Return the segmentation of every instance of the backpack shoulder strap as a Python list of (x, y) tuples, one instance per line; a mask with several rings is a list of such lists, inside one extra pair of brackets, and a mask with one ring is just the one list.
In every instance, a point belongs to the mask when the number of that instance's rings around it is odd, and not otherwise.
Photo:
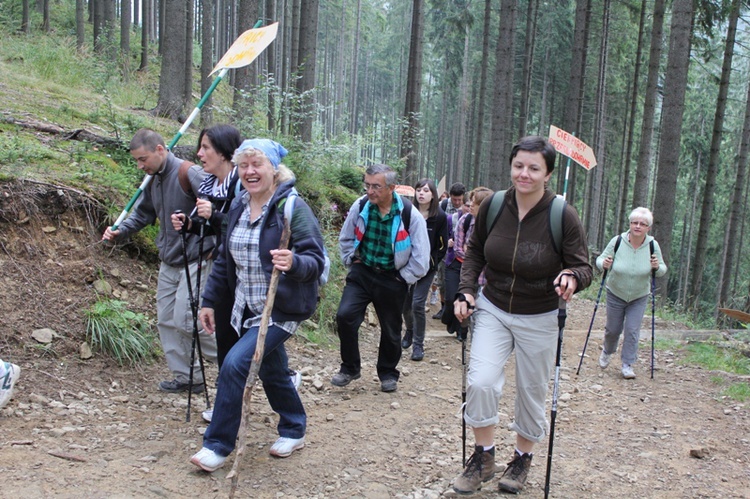
[(562, 242), (564, 230), (563, 226), (564, 224), (564, 213), (567, 202), (562, 197), (556, 196), (555, 197), (549, 207), (550, 225), (555, 249), (560, 255), (562, 252)]
[(498, 219), (505, 205), (505, 198), (506, 190), (498, 191), (493, 194), (491, 200), (487, 215), (485, 239), (488, 236)]
[(618, 250), (622, 240), (622, 235), (618, 235), (614, 248), (613, 254), (612, 256), (613, 262)]
[(473, 217), (470, 212), (464, 219), (464, 220), (463, 226), (464, 234), (468, 233), (469, 228), (471, 224)]
[(402, 222), (405, 229), (408, 234), (409, 230), (412, 208), (412, 204), (407, 198), (401, 197), (404, 207), (401, 216)]
[(193, 193), (190, 181), (188, 177), (188, 172), (190, 168), (195, 163), (185, 160), (183, 160), (180, 165), (178, 172), (178, 179), (181, 187), (184, 192), (189, 195), (195, 196), (195, 194)]
[(299, 194), (296, 189), (293, 187), (287, 197), (280, 199), (277, 205), (279, 209), (283, 209), (283, 213), (284, 219), (289, 221), (290, 225), (291, 224), (296, 196), (297, 198)]

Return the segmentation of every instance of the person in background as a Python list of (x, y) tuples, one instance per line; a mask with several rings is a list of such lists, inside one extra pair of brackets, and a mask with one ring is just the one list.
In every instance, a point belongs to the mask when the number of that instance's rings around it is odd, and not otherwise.
[(428, 272), (430, 264), (430, 244), (425, 220), (418, 209), (395, 192), (396, 172), (387, 165), (375, 164), (366, 168), (364, 184), (367, 196), (356, 200), (352, 205), (339, 235), (339, 247), (343, 264), (349, 269), (336, 317), (342, 361), (339, 372), (330, 379), (333, 385), (342, 387), (361, 377), (361, 360), (359, 346), (359, 330), (369, 303), (373, 303), (381, 328), (377, 367), (382, 392), (395, 392), (400, 373), (397, 367), (401, 357), (402, 312), (408, 286), (415, 283)]
[[(544, 438), (548, 428), (545, 411), (545, 401), (559, 334), (557, 319), (560, 299), (567, 301), (591, 283), (592, 269), (588, 262), (587, 242), (583, 227), (573, 207), (566, 204), (563, 214), (563, 236), (559, 254), (553, 239), (549, 209), (556, 195), (545, 186), (553, 173), (556, 150), (544, 137), (532, 136), (522, 138), (513, 146), (510, 157), (512, 187), (505, 192), (505, 205), (495, 220), (487, 220), (492, 197), (488, 198), (480, 205), (461, 271), (461, 279), (454, 307), (455, 316), (460, 322), (473, 314), (473, 322), (464, 419), (474, 432), (475, 451), (452, 486), (460, 494), (473, 493), (495, 474), (494, 430), (499, 421), (498, 406), (505, 382), (504, 367), (515, 350), (515, 417), (510, 429), (516, 432), (516, 450), (498, 485), (501, 492), (517, 493), (523, 489), (531, 466), (533, 445)], [(485, 271), (486, 283), (477, 297), (479, 275)]]
[[(193, 318), (188, 291), (183, 252), (182, 236), (169, 221), (173, 213), (178, 210), (190, 214), (196, 204), (196, 195), (205, 177), (203, 170), (198, 166), (182, 161), (166, 148), (163, 138), (155, 131), (145, 128), (137, 131), (130, 143), (130, 153), (137, 163), (137, 167), (155, 178), (145, 190), (127, 219), (115, 231), (109, 226), (102, 235), (102, 240), (121, 241), (159, 219), (160, 223), (156, 243), (161, 261), (156, 293), (157, 327), (165, 357), (175, 379), (159, 382), (159, 390), (171, 393), (185, 392), (189, 389), (193, 330)], [(207, 237), (204, 243), (204, 254), (199, 256), (199, 236), (192, 234), (187, 234), (184, 250), (187, 257), (191, 282), (195, 283), (199, 258), (204, 259), (202, 272), (204, 276), (210, 271), (211, 261), (205, 258), (213, 251), (215, 244), (214, 237)], [(215, 338), (198, 330), (202, 353), (207, 360), (215, 361), (217, 351)], [(205, 388), (197, 354), (193, 366), (193, 393), (202, 393)]]
[(430, 245), (430, 262), (428, 272), (414, 284), (409, 287), (408, 295), (404, 303), (403, 314), (406, 330), (402, 340), (402, 348), (407, 349), (413, 344), (411, 360), (420, 362), (424, 357), (424, 344), (426, 324), (425, 307), (427, 296), (434, 277), (438, 263), (442, 261), (446, 252), (448, 235), (446, 214), (438, 205), (436, 186), (433, 181), (425, 178), (417, 182), (415, 186), (415, 206), (425, 219)]
[[(232, 308), (229, 325), (239, 337), (226, 356), (219, 372), (219, 381), (213, 418), (205, 433), (201, 450), (191, 457), (190, 462), (210, 473), (224, 465), (227, 456), (234, 450), (242, 413), (243, 393), (259, 334), (259, 328), (273, 270), (281, 271), (265, 342), (264, 354), (259, 373), (267, 399), (272, 408), (279, 416), (277, 428), (280, 436), (270, 448), (270, 454), (276, 457), (287, 457), (305, 445), (306, 414), (298, 393), (288, 375), (288, 359), (284, 344), (297, 330), (299, 323), (312, 315), (317, 305), (318, 279), (324, 268), (323, 240), (316, 220), (310, 208), (294, 191), (294, 175), (280, 161), (288, 153), (280, 143), (266, 139), (244, 140), (233, 156), (245, 193), (235, 199), (228, 213), (225, 241), (220, 248), (214, 267), (206, 283), (200, 317), (203, 327), (212, 334), (217, 328), (215, 309), (219, 301), (225, 299), (228, 289)], [(284, 204), (294, 202), (290, 223), (291, 235), (289, 248), (279, 248), (284, 222)]]
[(15, 384), (19, 378), (21, 370), (19, 366), (9, 362), (5, 362), (0, 359), (0, 409), (4, 408), (11, 399), (14, 391)]
[[(467, 202), (466, 195), (466, 187), (460, 182), (456, 182), (449, 188), (449, 197), (440, 201), (440, 207), (446, 214), (449, 220), (453, 223), (453, 227), (455, 227), (455, 223), (462, 212), (464, 212), (463, 205)], [(438, 265), (437, 270), (437, 278), (439, 285), (439, 289), (441, 308), (431, 317), (434, 319), (441, 319), (445, 309), (445, 276), (446, 262), (441, 260)], [(453, 239), (454, 235), (449, 226), (449, 240)]]
[[(636, 361), (640, 334), (640, 327), (648, 302), (652, 270), (657, 278), (666, 275), (667, 269), (658, 242), (648, 234), (653, 223), (653, 215), (646, 207), (637, 207), (629, 214), (629, 230), (613, 238), (595, 262), (599, 270), (609, 270), (606, 283), (607, 295), (607, 318), (605, 327), (604, 344), (598, 363), (602, 369), (607, 368), (613, 354), (617, 351), (620, 335), (624, 332), (621, 355), (623, 379), (632, 379), (636, 377), (633, 367)], [(615, 255), (615, 249), (619, 238), (620, 244)], [(650, 252), (653, 242), (653, 253)]]

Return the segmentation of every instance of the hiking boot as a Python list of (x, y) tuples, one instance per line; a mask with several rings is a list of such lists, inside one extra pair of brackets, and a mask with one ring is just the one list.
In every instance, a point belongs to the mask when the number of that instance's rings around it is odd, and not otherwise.
[[(164, 381), (160, 382), (158, 386), (159, 390), (170, 393), (176, 393), (187, 392), (189, 388), (189, 383), (180, 382), (175, 379), (171, 381)], [(201, 393), (205, 390), (204, 383), (193, 383), (192, 388), (192, 393), (197, 394)]]
[(424, 356), (424, 351), (423, 346), (418, 345), (414, 344), (411, 359), (413, 361), (419, 361), (423, 360)]
[(389, 378), (381, 381), (381, 391), (386, 392), (393, 392), (397, 390), (397, 379)]
[(223, 466), (226, 460), (226, 456), (220, 456), (213, 451), (204, 447), (190, 458), (190, 462), (195, 465), (208, 472), (212, 472)]
[(526, 453), (519, 455), (518, 452), (514, 452), (514, 458), (508, 465), (499, 482), (498, 487), (500, 492), (504, 492), (517, 494), (522, 490), (525, 484), (532, 460), (532, 454)]
[(600, 367), (603, 369), (607, 368), (610, 363), (612, 355), (613, 354), (607, 354), (603, 349), (598, 360), (598, 362)]
[(413, 331), (407, 329), (401, 342), (402, 349), (407, 349), (412, 345), (413, 337)]
[(470, 494), (482, 488), (482, 483), (490, 480), (494, 477), (495, 471), (495, 447), (488, 451), (484, 451), (482, 445), (476, 445), (474, 452), (468, 461), (464, 470), (455, 480), (453, 484), (453, 490), (460, 494)]
[(627, 364), (623, 364), (622, 367), (622, 375), (624, 379), (634, 379), (637, 377), (636, 376), (633, 369), (631, 365)]
[(275, 457), (284, 458), (290, 456), (294, 451), (302, 448), (305, 446), (304, 437), (298, 439), (283, 437), (279, 437), (270, 449), (270, 454)]
[(9, 362), (0, 361), (3, 365), (3, 369), (0, 372), (5, 372), (0, 378), (0, 409), (2, 409), (10, 400), (13, 394), (14, 386), (20, 375), (21, 370), (20, 367)]
[(432, 319), (436, 319), (437, 320), (441, 319), (444, 311), (444, 303), (443, 305), (439, 311), (433, 315), (432, 314)]
[(340, 372), (332, 376), (331, 383), (336, 386), (342, 387), (347, 385), (353, 380), (359, 379), (361, 377), (360, 373), (355, 374), (351, 374)]

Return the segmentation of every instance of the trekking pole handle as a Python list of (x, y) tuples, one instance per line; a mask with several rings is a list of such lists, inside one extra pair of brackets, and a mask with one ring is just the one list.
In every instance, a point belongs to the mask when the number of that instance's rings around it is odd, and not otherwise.
[(181, 227), (180, 233), (184, 234), (187, 230), (187, 217), (182, 210), (178, 209), (173, 212), (173, 215), (182, 215), (181, 217), (183, 222), (182, 229)]
[(470, 304), (466, 298), (465, 294), (463, 293), (458, 293), (456, 296), (456, 300), (460, 302), (467, 302), (467, 309), (470, 310), (474, 310), (475, 306)]

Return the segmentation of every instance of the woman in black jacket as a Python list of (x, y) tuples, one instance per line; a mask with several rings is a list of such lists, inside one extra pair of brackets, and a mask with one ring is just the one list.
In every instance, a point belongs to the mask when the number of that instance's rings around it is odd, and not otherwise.
[(439, 262), (443, 259), (447, 250), (448, 230), (447, 217), (444, 211), (440, 208), (436, 186), (433, 181), (425, 178), (417, 182), (415, 186), (415, 205), (426, 220), (427, 228), (431, 247), (430, 256), (430, 268), (426, 275), (409, 288), (408, 294), (404, 304), (403, 313), (406, 331), (402, 341), (402, 348), (406, 349), (413, 345), (411, 360), (420, 362), (424, 357), (424, 342), (426, 322), (425, 311), (426, 300)]

